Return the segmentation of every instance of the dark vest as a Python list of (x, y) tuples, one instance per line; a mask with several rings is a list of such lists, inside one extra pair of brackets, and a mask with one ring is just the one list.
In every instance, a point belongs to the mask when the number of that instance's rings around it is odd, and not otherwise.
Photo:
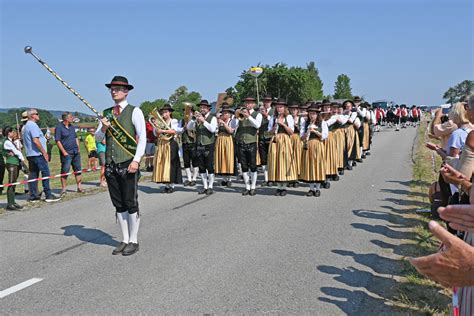
[[(253, 126), (248, 119), (243, 119), (245, 120), (240, 121), (237, 130), (235, 138), (237, 143), (242, 143), (246, 144), (255, 143), (257, 142), (257, 137), (258, 129)], [(251, 115), (254, 119), (256, 118), (259, 113), (255, 110)]]
[[(261, 125), (259, 129), (259, 138), (262, 139), (270, 139), (272, 136), (271, 132), (268, 131), (269, 119), (262, 116), (262, 121)], [(268, 113), (269, 117), (270, 117), (273, 115), (274, 109), (272, 108), (271, 107)]]
[[(134, 158), (124, 149), (121, 146), (111, 135), (108, 131), (106, 134), (106, 163), (109, 164), (113, 162), (119, 164)], [(135, 107), (129, 104), (124, 108), (120, 114), (116, 119), (126, 132), (134, 138), (136, 139), (136, 133), (135, 128), (132, 121), (132, 115)], [(105, 110), (104, 113), (113, 112), (113, 107)]]
[[(203, 146), (212, 145), (215, 141), (215, 133), (211, 133), (204, 125), (205, 124), (197, 124), (197, 121), (196, 123), (196, 132), (197, 144)], [(209, 113), (208, 117), (206, 119), (207, 123), (211, 123), (212, 119), (215, 116)]]

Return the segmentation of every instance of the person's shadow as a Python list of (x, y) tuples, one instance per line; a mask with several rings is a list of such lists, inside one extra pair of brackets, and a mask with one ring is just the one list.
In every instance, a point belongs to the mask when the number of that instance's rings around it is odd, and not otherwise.
[(70, 225), (66, 226), (60, 228), (64, 230), (64, 236), (74, 236), (81, 241), (98, 245), (105, 245), (114, 247), (118, 246), (119, 242), (114, 239), (114, 237), (100, 230), (92, 228), (87, 228), (82, 225)]

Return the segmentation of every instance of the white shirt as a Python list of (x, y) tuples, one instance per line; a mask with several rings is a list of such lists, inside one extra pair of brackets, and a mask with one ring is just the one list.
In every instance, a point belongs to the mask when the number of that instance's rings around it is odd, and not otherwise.
[(4, 149), (7, 150), (11, 151), (22, 161), (24, 161), (24, 158), (22, 154), (18, 149), (13, 143), (10, 139), (6, 139), (4, 143)]
[[(249, 111), (250, 117), (249, 115), (248, 119), (254, 128), (259, 129), (261, 125), (262, 119), (263, 117), (261, 113), (258, 113), (255, 119), (250, 115), (252, 115), (254, 111), (253, 109)], [(235, 130), (238, 128), (239, 124), (239, 120), (235, 118), (231, 121), (231, 127)]]
[(359, 115), (363, 118), (366, 118), (367, 113), (367, 109), (365, 108), (360, 107), (356, 109), (358, 110), (357, 111)]
[[(210, 123), (206, 121), (204, 121), (203, 125), (205, 126), (210, 133), (215, 133), (217, 129), (218, 125), (217, 122), (217, 118), (214, 116), (213, 116)], [(192, 120), (190, 120), (187, 125), (187, 129), (189, 130), (194, 129), (196, 125), (196, 121)], [(204, 117), (206, 120), (210, 114), (211, 113), (207, 113)]]
[[(328, 131), (328, 126), (326, 122), (327, 121), (322, 121), (321, 124), (321, 140), (325, 140), (328, 136), (329, 130)], [(303, 137), (306, 132), (304, 125), (303, 125), (300, 130), (300, 136)]]
[(349, 119), (349, 115), (339, 114), (335, 115), (337, 116), (337, 122), (338, 122), (343, 125), (346, 124)]
[(349, 119), (347, 120), (351, 123), (354, 123), (355, 119), (356, 121), (357, 116), (357, 112), (351, 112), (350, 116), (349, 114)]
[[(178, 126), (180, 125), (179, 124), (177, 119), (172, 118), (169, 125), (170, 129), (174, 130), (179, 134), (183, 132), (183, 128)], [(158, 137), (156, 128), (153, 129), (153, 134)]]
[[(287, 115), (286, 118), (287, 125), (293, 132), (294, 130), (294, 120), (292, 116), (291, 115)], [(271, 117), (269, 120), (268, 131), (271, 131), (273, 128), (275, 121), (275, 116), (271, 116)], [(277, 132), (278, 134), (278, 129), (279, 127), (278, 125)]]
[[(132, 122), (135, 128), (136, 134), (138, 136), (138, 140), (136, 152), (133, 160), (139, 163), (141, 159), (144, 154), (146, 145), (146, 126), (145, 119), (143, 113), (139, 107), (135, 107), (132, 113)], [(95, 133), (96, 141), (100, 142), (104, 139), (105, 135), (102, 131), (102, 124), (100, 120), (98, 127)], [(128, 104), (127, 99), (118, 104), (120, 107), (120, 111), (121, 113)]]
[(331, 126), (337, 122), (337, 115), (332, 115), (329, 119), (325, 120), (325, 121), (327, 125), (327, 126)]

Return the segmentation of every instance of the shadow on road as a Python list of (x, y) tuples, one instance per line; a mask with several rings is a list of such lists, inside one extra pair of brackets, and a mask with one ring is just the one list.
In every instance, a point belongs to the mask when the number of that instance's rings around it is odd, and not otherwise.
[(118, 246), (119, 242), (115, 240), (112, 236), (98, 229), (85, 227), (82, 225), (70, 225), (66, 226), (60, 228), (64, 230), (64, 236), (74, 236), (79, 240), (88, 243), (99, 245), (104, 245), (114, 247)]

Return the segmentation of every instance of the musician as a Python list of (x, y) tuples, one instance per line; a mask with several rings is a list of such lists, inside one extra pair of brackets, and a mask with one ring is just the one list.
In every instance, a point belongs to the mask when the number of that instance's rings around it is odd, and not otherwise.
[(360, 97), (356, 96), (354, 99), (354, 103), (356, 107), (359, 119), (362, 124), (358, 131), (359, 135), (360, 145), (361, 158), (364, 159), (366, 158), (366, 152), (369, 148), (369, 135), (370, 131), (369, 127), (369, 123), (367, 107), (367, 103), (363, 102)]
[(342, 104), (336, 103), (335, 102), (334, 109), (336, 120), (336, 136), (337, 144), (338, 160), (337, 167), (339, 176), (344, 175), (344, 169), (348, 162), (347, 148), (346, 141), (346, 136), (347, 124), (349, 117), (348, 113), (345, 113)]
[(263, 104), (259, 109), (262, 119), (260, 127), (258, 133), (258, 150), (260, 158), (261, 167), (264, 174), (264, 182), (260, 183), (262, 187), (269, 186), (272, 184), (268, 182), (268, 171), (267, 160), (269, 144), (272, 136), (268, 131), (269, 118), (273, 115), (274, 110), (272, 106), (272, 97), (268, 95), (263, 97)]
[[(158, 137), (158, 142), (153, 162), (154, 168), (153, 170), (152, 181), (158, 183), (164, 183), (165, 187), (162, 193), (167, 193), (169, 194), (175, 192), (175, 184), (182, 184), (182, 177), (180, 160), (179, 155), (179, 147), (175, 139), (181, 130), (178, 126), (178, 120), (172, 118), (172, 113), (174, 110), (170, 104), (166, 104), (158, 110), (162, 118), (162, 123), (155, 123), (154, 130), (154, 134)], [(156, 121), (160, 121), (159, 117)]]
[[(339, 179), (337, 167), (338, 160), (337, 153), (337, 146), (335, 133), (336, 129), (336, 116), (333, 115), (333, 108), (331, 102), (325, 98), (322, 103), (322, 111), (320, 114), (322, 118), (326, 123), (329, 131), (328, 136), (325, 142), (325, 146), (326, 154), (325, 152), (326, 166), (326, 178), (327, 180), (338, 181)], [(323, 185), (324, 188), (329, 188), (330, 186), (329, 182), (327, 181)]]
[(187, 127), (188, 122), (192, 119), (192, 117), (194, 110), (194, 106), (191, 105), (188, 110), (184, 109), (185, 113), (184, 115), (185, 117), (181, 122), (182, 134), (181, 134), (183, 157), (183, 161), (186, 175), (187, 179), (184, 183), (184, 186), (195, 186), (196, 184), (197, 176), (199, 172), (198, 163), (196, 153), (196, 142), (195, 131), (194, 129), (188, 130)]
[(404, 104), (402, 104), (399, 111), (400, 120), (401, 126), (402, 128), (406, 128), (407, 123), (408, 119), (408, 110), (406, 105)]
[(358, 124), (361, 124), (357, 114), (357, 110), (355, 109), (354, 104), (352, 100), (347, 100), (342, 103), (348, 116), (347, 124), (349, 124), (346, 131), (346, 138), (348, 161), (346, 168), (348, 170), (352, 170), (353, 167), (356, 166), (356, 160), (358, 160), (360, 156), (360, 150), (358, 132), (357, 133)]
[(294, 127), (293, 117), (289, 114), (285, 100), (278, 100), (275, 104), (275, 112), (270, 120), (268, 129), (273, 135), (269, 148), (268, 159), (269, 181), (276, 182), (278, 187), (275, 196), (285, 196), (287, 193), (287, 183), (298, 180), (297, 179), (296, 161), (290, 137), (293, 133)]
[(325, 148), (324, 141), (328, 135), (328, 128), (326, 123), (319, 114), (321, 112), (321, 108), (315, 105), (313, 105), (308, 108), (308, 119), (304, 122), (300, 132), (301, 139), (305, 143), (302, 153), (301, 171), (298, 179), (303, 182), (309, 183), (310, 188), (306, 196), (311, 197), (311, 196), (320, 197), (320, 185), (326, 181), (326, 169)]
[(256, 103), (255, 99), (252, 97), (243, 98), (244, 107), (239, 110), (242, 119), (240, 120), (238, 116), (232, 120), (232, 127), (236, 132), (235, 136), (238, 158), (241, 165), (243, 178), (245, 185), (245, 189), (241, 192), (244, 196), (248, 195), (252, 196), (256, 195), (257, 169), (257, 146), (258, 136), (257, 134), (262, 122), (262, 114), (254, 110)]
[[(294, 132), (290, 137), (292, 144), (296, 162), (296, 170), (298, 176), (300, 172), (301, 162), (301, 156), (303, 148), (303, 144), (301, 140), (300, 135), (301, 124), (304, 123), (300, 117), (299, 104), (294, 102), (288, 106), (289, 113), (293, 117), (294, 125)], [(288, 186), (294, 188), (298, 187), (298, 181), (289, 182)]]
[(214, 156), (215, 134), (217, 130), (217, 119), (214, 115), (210, 113), (211, 106), (207, 100), (203, 100), (198, 104), (200, 112), (196, 114), (196, 119), (188, 122), (187, 126), (188, 130), (196, 129), (196, 155), (200, 173), (204, 187), (197, 194), (204, 194), (209, 195), (213, 194), (214, 172)]
[[(113, 250), (112, 255), (132, 255), (139, 250), (138, 233), (140, 222), (138, 196), (139, 164), (146, 148), (146, 133), (145, 120), (141, 109), (128, 104), (127, 98), (129, 91), (134, 88), (124, 76), (115, 76), (110, 83), (106, 84), (116, 105), (103, 111), (104, 118), (100, 120), (99, 125), (95, 133), (97, 142), (106, 139), (106, 169), (105, 174), (111, 199), (116, 211), (117, 218), (123, 234), (123, 241)], [(111, 124), (114, 129), (110, 128)]]
[(231, 177), (234, 173), (235, 160), (234, 159), (234, 143), (233, 136), (234, 130), (231, 126), (232, 116), (234, 112), (228, 104), (224, 102), (221, 107), (220, 111), (221, 115), (218, 119), (218, 133), (216, 141), (214, 161), (215, 165), (215, 174), (223, 176), (222, 186), (231, 187), (232, 184)]

